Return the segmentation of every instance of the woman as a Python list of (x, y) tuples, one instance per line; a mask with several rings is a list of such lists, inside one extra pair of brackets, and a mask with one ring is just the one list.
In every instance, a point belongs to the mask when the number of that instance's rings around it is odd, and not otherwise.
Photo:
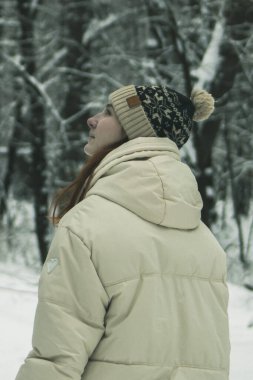
[(192, 92), (191, 99), (165, 86), (140, 86), (128, 85), (113, 92), (104, 111), (89, 119), (90, 137), (85, 149), (88, 159), (78, 178), (58, 195), (54, 203), (53, 219), (58, 226), (39, 280), (38, 300), (33, 333), (33, 349), (28, 355), (15, 380), (227, 380), (229, 375), (229, 359), (230, 349), (227, 308), (228, 302), (228, 291), (226, 281), (226, 255), (212, 233), (201, 220), (202, 201), (195, 178), (189, 167), (181, 162), (179, 150), (189, 137), (193, 122), (206, 119), (214, 109), (214, 101), (211, 95), (201, 90)]

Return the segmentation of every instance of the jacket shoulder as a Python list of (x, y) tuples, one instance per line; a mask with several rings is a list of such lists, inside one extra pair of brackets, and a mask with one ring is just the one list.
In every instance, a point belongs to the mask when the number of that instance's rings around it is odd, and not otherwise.
[(96, 219), (96, 209), (97, 209), (95, 196), (91, 196), (84, 199), (76, 205), (69, 210), (61, 219), (58, 225), (60, 227), (64, 227), (68, 229), (78, 236), (79, 236), (81, 240), (85, 240), (86, 235), (89, 230), (89, 226), (93, 225), (93, 220)]

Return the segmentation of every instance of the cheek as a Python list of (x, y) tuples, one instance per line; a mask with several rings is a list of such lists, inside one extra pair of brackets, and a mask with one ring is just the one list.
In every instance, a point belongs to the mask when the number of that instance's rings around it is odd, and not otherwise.
[(106, 122), (104, 121), (100, 124), (98, 123), (96, 130), (96, 140), (98, 146), (102, 145), (115, 142), (121, 139), (122, 137), (122, 131), (121, 127), (117, 124), (116, 124), (114, 120), (106, 120)]
[(96, 136), (100, 137), (99, 138), (99, 140), (103, 140), (106, 141), (111, 140), (111, 139), (115, 134), (115, 130), (114, 126), (110, 123), (103, 123), (102, 125), (98, 125), (97, 127), (97, 131)]
[(99, 140), (99, 141), (105, 138), (106, 138), (106, 137), (108, 134), (108, 132), (106, 128), (102, 125), (98, 125), (96, 129), (96, 133), (95, 135), (97, 140)]

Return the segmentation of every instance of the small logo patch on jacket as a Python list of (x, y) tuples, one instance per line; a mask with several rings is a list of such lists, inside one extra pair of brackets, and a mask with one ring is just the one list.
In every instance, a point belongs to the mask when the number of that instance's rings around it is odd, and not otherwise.
[(47, 262), (47, 272), (50, 273), (56, 268), (59, 263), (59, 259), (57, 258), (51, 258), (53, 259), (49, 259)]

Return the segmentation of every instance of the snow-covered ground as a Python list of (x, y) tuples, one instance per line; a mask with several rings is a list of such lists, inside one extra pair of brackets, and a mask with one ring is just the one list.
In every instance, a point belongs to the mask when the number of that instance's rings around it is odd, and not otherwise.
[[(31, 341), (33, 321), (37, 302), (37, 287), (39, 274), (20, 266), (0, 264), (0, 379), (7, 380), (14, 380), (18, 370), (28, 352), (31, 350)], [(253, 292), (229, 283), (230, 300), (229, 305), (230, 331), (231, 343), (231, 357), (230, 380), (253, 380)], [(248, 327), (251, 323), (252, 327)]]

